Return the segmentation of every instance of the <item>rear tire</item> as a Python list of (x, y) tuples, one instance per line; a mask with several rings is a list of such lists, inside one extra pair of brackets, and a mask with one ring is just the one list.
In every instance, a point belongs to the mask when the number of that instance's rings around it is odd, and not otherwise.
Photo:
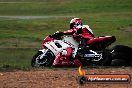
[(123, 60), (130, 61), (130, 54), (123, 52), (114, 52), (112, 55), (113, 58), (115, 59), (119, 59)]
[[(122, 45), (117, 45), (113, 47), (112, 50), (112, 57), (113, 61), (112, 59), (112, 64), (116, 65), (117, 62), (117, 65), (122, 66), (120, 65), (125, 66), (130, 66), (131, 64), (132, 58), (132, 54), (131, 56), (132, 51), (130, 47)], [(118, 63), (118, 61), (119, 61), (119, 62)]]
[(109, 50), (105, 50), (103, 56), (102, 66), (110, 66), (112, 61), (112, 56)]
[(122, 52), (126, 53), (131, 54), (131, 48), (127, 46), (121, 45), (117, 45), (113, 47), (114, 48), (111, 48), (117, 52)]
[(128, 66), (127, 62), (124, 60), (119, 59), (116, 59), (112, 60), (112, 61), (111, 65), (114, 66)]
[(130, 58), (131, 56), (130, 61), (131, 59), (130, 63), (131, 65), (130, 66), (132, 67), (132, 47), (131, 50), (131, 54)]

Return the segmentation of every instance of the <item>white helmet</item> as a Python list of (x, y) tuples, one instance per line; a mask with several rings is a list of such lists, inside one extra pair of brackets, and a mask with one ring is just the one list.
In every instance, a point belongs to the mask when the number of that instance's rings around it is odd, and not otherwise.
[(77, 26), (81, 25), (82, 27), (82, 20), (79, 18), (73, 18), (70, 22), (70, 29), (76, 28)]

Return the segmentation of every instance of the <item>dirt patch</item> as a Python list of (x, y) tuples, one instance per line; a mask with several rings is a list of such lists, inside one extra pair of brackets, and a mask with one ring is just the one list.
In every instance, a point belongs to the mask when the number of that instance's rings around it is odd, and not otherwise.
[[(82, 86), (78, 84), (77, 83), (76, 79), (79, 74), (76, 68), (72, 68), (74, 69), (43, 69), (27, 71), (23, 71), (7, 72), (0, 72), (0, 88), (131, 88), (132, 84), (132, 82), (129, 83), (131, 84), (86, 84)], [(132, 77), (132, 68), (114, 68), (96, 69), (92, 68), (94, 69), (86, 69), (87, 73), (90, 74), (96, 73), (97, 74), (130, 74)]]

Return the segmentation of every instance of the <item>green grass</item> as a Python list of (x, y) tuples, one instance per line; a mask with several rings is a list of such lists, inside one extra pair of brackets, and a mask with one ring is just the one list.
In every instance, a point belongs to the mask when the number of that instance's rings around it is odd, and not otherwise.
[[(119, 30), (122, 28), (132, 27), (132, 0), (79, 0), (33, 0), (35, 1), (29, 0), (0, 0), (1, 2), (5, 1), (9, 2), (13, 1), (15, 3), (0, 3), (0, 15), (3, 16), (70, 16), (79, 17), (83, 19), (84, 24), (88, 24), (93, 31), (95, 35), (95, 36), (110, 35), (115, 35), (117, 39), (117, 40), (113, 45), (119, 44), (126, 45), (132, 47), (132, 28), (128, 33), (124, 30)], [(43, 39), (46, 35), (52, 34), (58, 30), (61, 31), (67, 30), (69, 27), (69, 21), (70, 21), (72, 17), (48, 17), (50, 18), (34, 19), (18, 19), (0, 18), (0, 67), (3, 66), (8, 66), (23, 67), (30, 67), (30, 62), (32, 57), (37, 51), (32, 48), (39, 48)], [(31, 49), (26, 49), (29, 48)]]
[[(1, 20), (0, 23), (0, 30), (1, 34), (0, 35), (0, 39), (2, 42), (0, 42), (0, 46), (8, 47), (7, 45), (13, 44), (10, 41), (6, 42), (7, 39), (8, 40), (13, 40), (15, 43), (20, 42), (22, 43), (23, 41), (23, 45), (19, 43), (20, 46), (25, 46), (30, 45), (30, 43), (36, 42), (37, 45), (31, 46), (34, 47), (39, 47), (43, 39), (46, 35), (53, 34), (55, 31), (60, 30), (58, 31), (63, 31), (68, 29), (69, 23), (70, 18), (61, 18), (57, 19), (57, 18), (52, 19), (46, 18), (48, 19), (43, 19), (25, 20), (14, 19), (10, 20), (6, 19), (7, 20)], [(130, 18), (132, 17), (126, 17), (123, 15), (122, 17), (118, 18), (116, 16), (110, 15), (107, 18), (106, 14), (92, 14), (94, 15), (93, 19), (90, 13), (89, 16), (90, 17), (83, 17), (84, 21), (85, 24), (89, 24), (90, 26), (90, 28), (92, 28), (95, 35), (95, 36), (110, 35), (115, 35), (117, 39), (116, 44), (121, 43), (119, 44), (124, 44), (130, 46), (132, 46), (132, 36), (131, 38), (132, 32), (126, 32), (122, 30), (117, 30), (121, 27), (126, 27), (131, 26), (131, 24), (132, 20)]]
[(6, 69), (11, 68), (16, 68), (20, 69), (25, 68), (30, 68), (31, 66), (31, 59), (36, 53), (38, 49), (26, 48), (1, 48), (0, 51), (1, 52), (0, 55), (1, 56), (0, 61), (0, 70), (4, 70), (2, 68)]
[(117, 12), (117, 13), (124, 12), (131, 12), (132, 10), (132, 1), (130, 0), (106, 0), (82, 0), (84, 1), (78, 0), (72, 0), (64, 1), (66, 0), (61, 1), (55, 0), (51, 0), (49, 1), (38, 2), (22, 3), (0, 3), (0, 15), (72, 15), (80, 14), (95, 13), (106, 13)]

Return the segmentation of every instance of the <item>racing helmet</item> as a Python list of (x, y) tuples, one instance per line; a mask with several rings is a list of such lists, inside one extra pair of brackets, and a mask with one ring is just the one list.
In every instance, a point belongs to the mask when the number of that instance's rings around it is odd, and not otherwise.
[(73, 18), (70, 22), (70, 29), (73, 29), (80, 25), (81, 27), (82, 25), (82, 20), (79, 18)]

